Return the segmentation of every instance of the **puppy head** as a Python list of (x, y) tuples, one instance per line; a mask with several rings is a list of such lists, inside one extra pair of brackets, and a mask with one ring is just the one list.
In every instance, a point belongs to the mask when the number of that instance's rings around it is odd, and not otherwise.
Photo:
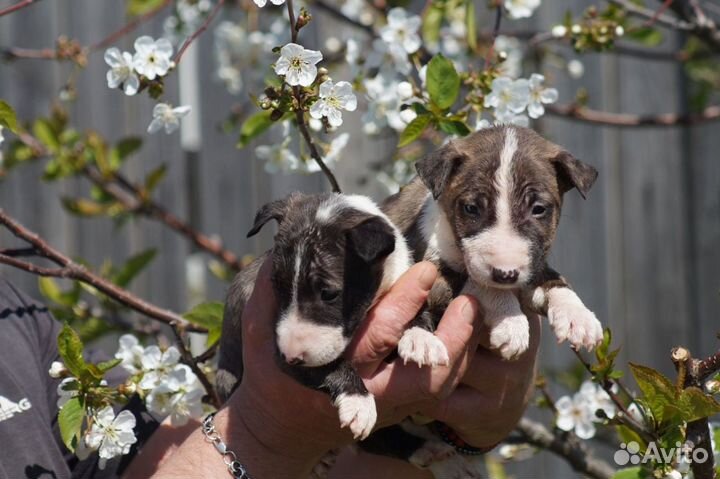
[(416, 168), (420, 177), (440, 206), (440, 214), (445, 216), (464, 259), (468, 272), (475, 282), (493, 287), (514, 288), (527, 284), (542, 266), (554, 239), (560, 216), (563, 194), (575, 187), (585, 199), (598, 174), (593, 167), (578, 160), (558, 146), (544, 139), (529, 129), (512, 126), (504, 126), (482, 130), (459, 140), (452, 141), (417, 163)]
[(341, 356), (374, 299), (383, 277), (384, 260), (395, 250), (395, 232), (386, 219), (352, 204), (348, 196), (333, 194), (320, 195), (296, 195), (269, 204), (261, 209), (251, 233), (255, 233), (270, 219), (276, 219), (279, 224), (272, 253), (273, 268), (272, 281), (279, 304), (279, 314), (275, 329), (278, 350), (284, 360), (295, 366), (315, 367), (329, 364)]

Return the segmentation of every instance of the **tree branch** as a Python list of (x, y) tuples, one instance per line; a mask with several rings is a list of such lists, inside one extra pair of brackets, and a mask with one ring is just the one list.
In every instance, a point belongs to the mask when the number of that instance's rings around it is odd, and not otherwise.
[(593, 455), (582, 442), (569, 440), (550, 431), (542, 424), (525, 417), (523, 417), (516, 428), (526, 442), (531, 445), (550, 451), (564, 459), (577, 471), (593, 479), (609, 479), (617, 472), (611, 465)]
[(546, 105), (546, 110), (550, 115), (577, 120), (588, 123), (620, 127), (659, 127), (696, 125), (720, 120), (720, 106), (711, 106), (698, 113), (681, 114), (671, 113), (648, 115), (642, 115), (615, 113), (594, 110), (572, 104), (567, 105)]
[(322, 0), (313, 0), (312, 3), (333, 17), (359, 29), (370, 35), (374, 33), (372, 26), (364, 24), (343, 14), (339, 9), (334, 6), (329, 4)]
[(103, 49), (111, 45), (127, 34), (133, 31), (142, 24), (155, 16), (173, 2), (173, 0), (164, 0), (161, 4), (147, 12), (135, 18), (119, 29), (113, 32), (106, 37), (88, 47), (91, 52)]
[(676, 0), (670, 4), (670, 8), (676, 14), (678, 18), (690, 24), (692, 27), (690, 31), (714, 49), (720, 51), (720, 30), (717, 25), (711, 18), (704, 14), (698, 5), (693, 2), (686, 0)]
[[(609, 3), (614, 4), (621, 7), (629, 13), (649, 20), (654, 18), (656, 15), (656, 11), (634, 3), (630, 0), (608, 0)], [(671, 15), (661, 14), (654, 19), (655, 23), (680, 31), (691, 31), (694, 29), (694, 25), (690, 22), (675, 18)]]
[(176, 337), (179, 350), (184, 360), (195, 373), (205, 388), (211, 400), (216, 407), (220, 407), (219, 397), (204, 373), (198, 366), (184, 344), (183, 331), (206, 332), (204, 328), (196, 327), (174, 312), (156, 306), (141, 299), (128, 291), (97, 275), (82, 265), (74, 262), (68, 257), (51, 246), (37, 234), (29, 230), (7, 214), (4, 210), (0, 209), (0, 224), (4, 225), (13, 235), (30, 244), (37, 252), (37, 256), (43, 257), (55, 263), (58, 267), (52, 268), (41, 267), (30, 262), (18, 259), (6, 253), (0, 253), (0, 263), (5, 264), (41, 276), (56, 277), (76, 280), (91, 286), (116, 301), (155, 320), (169, 325)]
[(16, 4), (5, 8), (5, 9), (0, 10), (0, 17), (13, 13), (19, 10), (39, 1), (40, 0), (22, 0)]

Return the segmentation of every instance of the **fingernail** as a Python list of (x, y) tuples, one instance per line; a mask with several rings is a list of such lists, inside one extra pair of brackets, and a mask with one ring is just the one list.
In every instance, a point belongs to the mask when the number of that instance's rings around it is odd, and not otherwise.
[(428, 290), (430, 290), (434, 283), (437, 276), (437, 269), (431, 263), (426, 262), (422, 263), (420, 274), (419, 272), (418, 282), (421, 288)]

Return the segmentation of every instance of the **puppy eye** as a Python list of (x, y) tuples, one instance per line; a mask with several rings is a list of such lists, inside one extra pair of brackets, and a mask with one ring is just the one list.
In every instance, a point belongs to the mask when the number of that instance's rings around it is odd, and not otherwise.
[(539, 203), (535, 203), (532, 207), (531, 211), (532, 215), (538, 218), (543, 217), (547, 211), (547, 207)]
[(340, 290), (334, 289), (322, 289), (320, 294), (322, 301), (327, 302), (331, 302), (338, 298), (340, 294)]
[(463, 205), (463, 209), (465, 213), (469, 215), (476, 216), (480, 214), (480, 208), (475, 204), (469, 203), (467, 203)]

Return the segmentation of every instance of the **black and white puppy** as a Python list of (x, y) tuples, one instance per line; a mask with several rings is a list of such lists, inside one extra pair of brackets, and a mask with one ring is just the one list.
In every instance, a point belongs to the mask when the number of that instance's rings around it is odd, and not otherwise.
[(428, 311), (418, 317), (400, 342), (398, 354), (406, 360), (433, 365), (443, 363), (445, 351), (431, 333), (450, 299), (462, 291), (476, 296), (483, 306), (492, 344), (507, 360), (516, 357), (527, 349), (529, 342), (529, 324), (521, 308), (547, 316), (559, 340), (568, 340), (573, 346), (591, 349), (603, 338), (602, 325), (560, 275), (549, 267), (546, 260), (557, 230), (564, 193), (575, 187), (584, 198), (597, 177), (597, 171), (530, 129), (513, 126), (503, 126), (486, 129), (448, 143), (416, 164), (419, 178), (385, 202), (383, 209), (404, 232), (417, 259), (429, 259), (439, 264), (444, 280), (436, 282), (429, 299)]
[[(357, 373), (343, 355), (356, 330), (375, 301), (409, 268), (411, 259), (403, 235), (372, 200), (364, 196), (333, 194), (307, 195), (296, 193), (284, 199), (269, 203), (259, 210), (249, 237), (255, 234), (272, 219), (278, 221), (278, 229), (270, 255), (272, 263), (272, 284), (280, 307), (275, 329), (279, 364), (284, 371), (305, 385), (328, 393), (337, 409), (342, 427), (349, 427), (356, 439), (365, 439), (374, 427), (377, 415), (374, 399)], [(251, 293), (259, 267), (267, 256), (263, 256), (236, 277), (228, 294), (223, 328), (217, 384), (221, 395), (227, 398), (242, 377), (241, 329), (240, 320), (243, 308)]]

